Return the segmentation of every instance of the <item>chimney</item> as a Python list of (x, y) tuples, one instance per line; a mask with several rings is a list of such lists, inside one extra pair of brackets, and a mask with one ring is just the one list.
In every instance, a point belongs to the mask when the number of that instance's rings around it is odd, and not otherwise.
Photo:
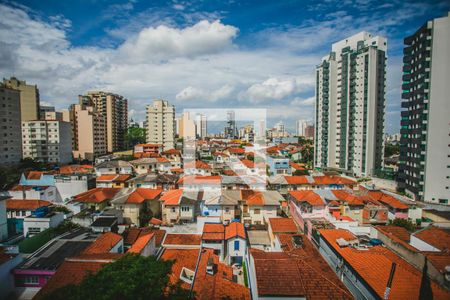
[(214, 275), (214, 267), (213, 258), (211, 257), (209, 258), (208, 259), (208, 260), (206, 268), (206, 273), (212, 275)]

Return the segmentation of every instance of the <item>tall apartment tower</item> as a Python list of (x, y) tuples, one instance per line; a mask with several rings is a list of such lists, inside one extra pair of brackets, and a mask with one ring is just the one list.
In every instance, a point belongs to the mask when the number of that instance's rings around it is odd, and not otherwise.
[(195, 123), (193, 119), (191, 119), (190, 112), (186, 111), (182, 113), (180, 122), (179, 127), (179, 137), (186, 139), (191, 139), (191, 140), (195, 139), (196, 135), (196, 130)]
[(299, 136), (305, 136), (306, 126), (307, 128), (308, 124), (305, 120), (297, 120), (296, 123), (296, 135)]
[(232, 110), (231, 110), (227, 112), (227, 125), (224, 130), (224, 134), (225, 138), (232, 139), (236, 138), (238, 134), (236, 125), (235, 116), (235, 112)]
[(39, 91), (36, 85), (27, 85), (25, 81), (21, 81), (14, 77), (9, 78), (11, 79), (3, 79), (4, 86), (10, 88), (15, 89), (20, 91), (21, 118), (21, 121), (39, 120), (40, 116), (40, 100)]
[(22, 147), (21, 122), (20, 91), (18, 90), (7, 88), (0, 82), (0, 165), (18, 163), (22, 157)]
[(165, 150), (173, 149), (175, 144), (175, 107), (169, 104), (169, 102), (164, 100), (154, 100), (153, 104), (147, 106), (146, 125), (147, 123), (147, 143), (161, 144)]
[(124, 137), (128, 127), (128, 100), (122, 96), (108, 92), (98, 91), (90, 91), (85, 95), (79, 96), (80, 102), (94, 107), (96, 111), (104, 116), (106, 120), (107, 144), (107, 151), (111, 152), (123, 150), (126, 148)]
[(333, 168), (342, 170), (356, 176), (370, 176), (376, 170), (381, 168), (383, 163), (384, 138), (385, 86), (387, 40), (383, 37), (378, 36), (374, 37), (365, 31), (333, 44), (331, 53), (322, 59), (316, 70), (315, 144), (315, 168)]
[(400, 153), (399, 166), (399, 187), (418, 200), (449, 205), (450, 198), (450, 110), (449, 89), (450, 67), (450, 11), (448, 16), (428, 21), (411, 36), (405, 38), (404, 43), (402, 98)]
[(196, 117), (196, 134), (198, 138), (203, 139), (207, 136), (207, 118), (205, 115), (201, 114), (197, 114)]

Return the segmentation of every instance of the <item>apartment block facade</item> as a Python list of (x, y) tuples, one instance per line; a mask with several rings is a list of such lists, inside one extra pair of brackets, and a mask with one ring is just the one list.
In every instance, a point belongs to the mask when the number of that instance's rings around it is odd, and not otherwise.
[(15, 89), (8, 88), (0, 83), (0, 165), (18, 163), (22, 157), (22, 142), (21, 135), (17, 133), (21, 132), (21, 118), (20, 95), (20, 91)]
[(22, 149), (24, 158), (31, 158), (38, 161), (53, 163), (68, 163), (72, 162), (72, 145), (71, 141), (72, 137), (71, 125), (67, 122), (51, 120), (39, 120), (35, 121), (28, 121), (22, 122)]
[(195, 118), (196, 124), (196, 134), (198, 138), (203, 139), (207, 136), (207, 119), (206, 115), (201, 114), (197, 114)]
[(169, 104), (169, 102), (164, 100), (155, 100), (152, 105), (148, 105), (146, 115), (147, 139), (147, 143), (155, 144), (159, 144), (163, 145), (163, 149), (166, 150), (173, 149), (175, 144), (175, 107)]
[(385, 84), (386, 76), (387, 42), (385, 38), (378, 36), (374, 37), (366, 32), (362, 32), (333, 44), (331, 53), (322, 59), (321, 63), (316, 67), (316, 96), (315, 119), (315, 148), (314, 163), (316, 168), (324, 168), (339, 169), (355, 176), (371, 176), (377, 169), (381, 169), (383, 162), (384, 142)]
[(39, 90), (36, 85), (29, 85), (24, 81), (18, 79), (14, 77), (9, 78), (11, 79), (3, 79), (3, 83), (6, 87), (18, 90), (20, 91), (21, 121), (39, 120), (40, 116), (40, 101)]
[(450, 12), (448, 16), (428, 21), (412, 35), (404, 39), (404, 45), (402, 97), (401, 128), (399, 170), (399, 187), (412, 196), (417, 200), (448, 205), (450, 198), (450, 110), (449, 93), (450, 63), (449, 59), (450, 47)]
[(80, 102), (91, 105), (95, 108), (96, 112), (103, 115), (106, 120), (107, 150), (109, 152), (113, 152), (123, 150), (126, 148), (124, 137), (128, 129), (128, 100), (121, 95), (100, 91), (90, 91), (85, 95), (79, 96)]

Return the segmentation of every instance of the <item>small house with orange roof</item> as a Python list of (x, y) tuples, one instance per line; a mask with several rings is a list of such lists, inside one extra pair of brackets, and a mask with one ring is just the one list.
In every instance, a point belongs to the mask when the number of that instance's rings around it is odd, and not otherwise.
[(186, 190), (195, 191), (207, 191), (220, 190), (222, 185), (221, 184), (221, 180), (222, 180), (221, 176), (201, 175), (187, 175), (180, 178), (177, 183), (178, 187)]
[(8, 190), (8, 195), (15, 199), (29, 199), (42, 200), (49, 201), (53, 203), (61, 203), (62, 201), (58, 191), (55, 186), (29, 185), (21, 185), (19, 184), (14, 186)]
[(221, 164), (226, 163), (230, 161), (230, 155), (223, 152), (217, 151), (216, 151), (212, 153), (213, 158), (216, 163)]
[(279, 192), (270, 190), (264, 191), (241, 190), (241, 199), (240, 203), (241, 215), (241, 221), (245, 224), (263, 225), (267, 223), (269, 218), (272, 218), (277, 216), (280, 209), (281, 203), (285, 201), (283, 197)]
[(181, 157), (181, 151), (176, 149), (169, 149), (167, 150), (162, 152), (161, 155), (163, 157), (167, 159), (171, 164), (172, 168), (180, 168), (182, 164)]
[(241, 159), (245, 157), (245, 150), (244, 148), (236, 147), (230, 147), (226, 149), (222, 152), (224, 153), (228, 155), (229, 155), (230, 158), (236, 158)]
[(194, 222), (196, 215), (196, 211), (200, 209), (200, 201), (202, 197), (202, 193), (191, 191), (191, 192), (180, 189), (175, 189), (164, 192), (160, 198), (161, 205), (162, 209), (162, 221), (166, 224), (175, 224), (181, 221), (190, 222)]
[(83, 193), (76, 195), (72, 201), (72, 202), (84, 204), (84, 208), (89, 208), (95, 210), (103, 210), (120, 190), (119, 188), (94, 188)]
[(49, 207), (53, 204), (51, 202), (43, 200), (23, 199), (6, 199), (6, 217), (8, 226), (8, 230), (10, 235), (23, 233), (24, 229), (24, 218), (34, 215), (45, 215), (49, 211)]
[(146, 174), (154, 172), (169, 172), (172, 167), (172, 165), (168, 159), (164, 157), (143, 157), (145, 158), (141, 158), (134, 160), (130, 161), (130, 162), (134, 167), (136, 174)]
[(109, 161), (105, 161), (96, 165), (95, 166), (95, 172), (97, 176), (105, 175), (120, 174), (133, 174), (134, 170), (134, 169), (133, 165), (129, 162), (121, 160), (113, 160)]
[(132, 253), (147, 257), (151, 255), (156, 255), (157, 251), (157, 248), (155, 243), (156, 239), (156, 235), (154, 233), (150, 232), (142, 235), (137, 238), (137, 239), (131, 246), (128, 250), (127, 253)]
[(357, 299), (384, 299), (393, 264), (396, 266), (391, 282), (389, 293), (389, 299), (450, 299), (450, 293), (447, 289), (442, 287), (435, 281), (431, 279), (424, 273), (423, 269), (417, 269), (401, 257), (390, 250), (382, 246), (372, 246), (359, 239), (349, 231), (342, 229), (322, 229), (320, 232), (320, 250), (330, 266), (342, 280)]
[(96, 186), (100, 188), (123, 188), (128, 187), (128, 183), (127, 181), (133, 176), (129, 174), (104, 174), (106, 175), (101, 175), (96, 177)]
[(186, 175), (191, 175), (210, 176), (211, 174), (212, 169), (209, 164), (203, 161), (199, 160), (188, 160), (190, 161), (185, 161), (183, 165), (184, 173)]
[(113, 207), (123, 212), (123, 218), (126, 223), (135, 225), (139, 227), (143, 224), (146, 224), (152, 216), (159, 216), (161, 212), (160, 207), (159, 198), (163, 190), (158, 189), (136, 188), (128, 188), (126, 189), (121, 189), (110, 201)]
[(134, 153), (135, 157), (141, 157), (146, 154), (154, 155), (158, 156), (162, 151), (163, 150), (163, 146), (160, 144), (152, 144), (146, 143), (148, 144), (138, 144), (134, 146)]

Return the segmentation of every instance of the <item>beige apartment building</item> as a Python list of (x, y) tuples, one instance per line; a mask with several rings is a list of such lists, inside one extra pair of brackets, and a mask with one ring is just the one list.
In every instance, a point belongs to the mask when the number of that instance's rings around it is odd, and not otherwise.
[(189, 113), (190, 112), (183, 112), (181, 116), (181, 118), (179, 126), (179, 137), (186, 139), (195, 139), (196, 135), (196, 126), (194, 121), (191, 117)]
[(107, 152), (106, 118), (101, 114), (97, 112), (93, 106), (86, 106), (81, 100), (79, 104), (71, 105), (70, 110), (63, 110), (63, 120), (71, 123), (71, 127), (73, 135), (72, 143), (73, 151), (73, 155), (75, 159), (86, 159), (92, 161), (97, 157), (106, 154)]
[(107, 152), (113, 152), (127, 149), (126, 148), (124, 137), (128, 127), (128, 100), (121, 95), (100, 91), (90, 91), (85, 95), (80, 95), (79, 98), (80, 102), (95, 107), (96, 112), (104, 116), (106, 120)]
[(0, 165), (18, 163), (22, 157), (22, 141), (20, 133), (21, 127), (21, 122), (20, 91), (6, 87), (0, 83)]
[(21, 81), (14, 77), (9, 78), (11, 79), (3, 79), (3, 83), (6, 87), (18, 90), (20, 91), (21, 120), (22, 121), (39, 120), (40, 116), (40, 100), (39, 91), (36, 85), (27, 85), (25, 81)]
[(22, 122), (22, 150), (24, 158), (31, 158), (38, 161), (54, 163), (70, 163), (72, 160), (72, 146), (71, 142), (72, 136), (71, 127), (70, 123), (56, 120), (37, 120)]
[(162, 144), (164, 150), (173, 149), (175, 144), (175, 107), (169, 104), (169, 102), (164, 100), (154, 100), (153, 104), (147, 106), (146, 124), (147, 130), (147, 143), (158, 144)]

